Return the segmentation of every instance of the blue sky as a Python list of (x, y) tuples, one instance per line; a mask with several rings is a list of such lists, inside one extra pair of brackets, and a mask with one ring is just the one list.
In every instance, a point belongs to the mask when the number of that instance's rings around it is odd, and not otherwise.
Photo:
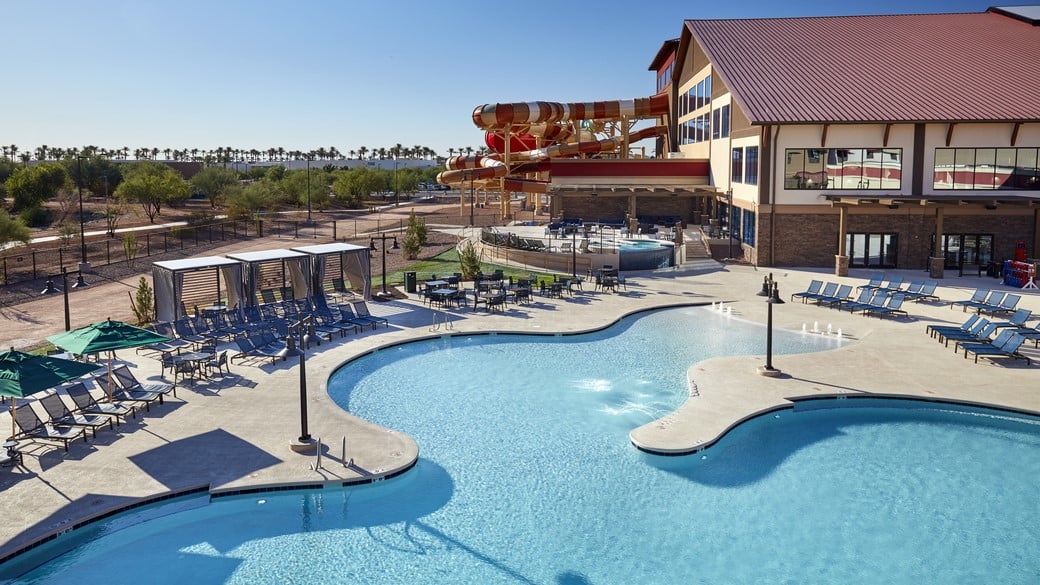
[(484, 138), (469, 118), (474, 107), (484, 103), (523, 101), (591, 101), (643, 97), (654, 93), (654, 76), (647, 68), (664, 40), (679, 37), (683, 19), (984, 11), (991, 3), (951, 0), (844, 2), (829, 0), (710, 2), (669, 0), (642, 2), (597, 1), (527, 2), (320, 0), (275, 1), (213, 0), (59, 0), (55, 2), (4, 2), (0, 27), (3, 87), (0, 97), (0, 143), (28, 151), (40, 145), (169, 148), (311, 149), (334, 146), (344, 153), (359, 147), (427, 146), (446, 156), (449, 148), (480, 147)]

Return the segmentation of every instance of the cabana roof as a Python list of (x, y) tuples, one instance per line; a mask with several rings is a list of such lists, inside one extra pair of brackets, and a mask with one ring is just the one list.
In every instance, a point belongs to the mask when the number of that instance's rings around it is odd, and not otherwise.
[(227, 258), (249, 263), (250, 262), (260, 262), (280, 260), (306, 257), (306, 253), (285, 249), (274, 249), (268, 250), (227, 254)]
[(171, 271), (187, 271), (218, 267), (230, 265), (239, 265), (239, 261), (220, 256), (210, 256), (206, 257), (187, 258), (175, 260), (154, 262), (153, 265)]
[(303, 246), (291, 248), (292, 251), (318, 255), (350, 252), (359, 251), (368, 251), (369, 247), (337, 242), (334, 243)]

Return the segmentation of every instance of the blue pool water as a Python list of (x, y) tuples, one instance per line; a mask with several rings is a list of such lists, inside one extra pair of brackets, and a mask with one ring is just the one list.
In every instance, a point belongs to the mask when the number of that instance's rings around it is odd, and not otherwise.
[[(547, 338), (503, 335), (445, 338), (390, 348), (345, 365), (329, 382), (329, 394), (355, 414), (413, 435), (421, 446), (418, 466), (399, 478), (364, 487), (235, 497), (109, 532), (24, 578), (23, 582), (54, 583), (501, 583), (577, 584), (652, 583), (1031, 583), (1040, 578), (1040, 495), (1040, 424), (1037, 419), (923, 403), (852, 400), (813, 401), (743, 424), (702, 455), (669, 458), (642, 454), (627, 442), (628, 431), (674, 409), (685, 399), (687, 365), (714, 355), (763, 353), (762, 327), (731, 320), (701, 307), (648, 313), (596, 334)], [(832, 342), (820, 336), (778, 332), (774, 340), (776, 353), (822, 349)]]

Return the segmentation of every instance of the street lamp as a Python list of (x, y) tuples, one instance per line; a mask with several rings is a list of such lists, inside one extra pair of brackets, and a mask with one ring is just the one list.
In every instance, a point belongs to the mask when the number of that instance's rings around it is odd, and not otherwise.
[[(61, 277), (63, 286), (60, 290), (54, 285), (53, 277), (49, 277), (46, 283), (45, 289), (41, 291), (41, 295), (48, 295), (60, 292), (63, 294), (64, 308), (64, 317), (65, 331), (71, 331), (69, 300), (68, 291), (69, 287), (68, 280), (68, 272), (66, 268), (62, 267)], [(76, 283), (72, 285), (72, 288), (83, 288), (89, 285), (84, 280), (82, 273), (77, 270), (77, 279)]]
[(393, 242), (391, 250), (398, 250), (399, 246), (397, 240), (396, 235), (389, 235), (382, 233), (377, 236), (372, 237), (370, 240), (370, 250), (374, 251), (377, 250), (375, 242), (378, 238), (382, 243), (382, 290), (380, 294), (384, 297), (388, 295), (386, 277), (386, 258), (387, 250), (385, 244), (387, 240), (392, 238)]
[[(294, 337), (290, 334), (286, 339), (286, 346), (277, 355), (282, 358), (299, 357), (300, 380), (299, 384), (301, 427), (300, 437), (290, 442), (290, 447), (293, 451), (306, 452), (314, 449), (317, 445), (308, 432), (306, 373), (305, 366), (306, 356), (305, 351), (297, 347)], [(298, 326), (297, 334), (301, 333)]]
[(395, 207), (399, 207), (399, 193), (398, 170), (398, 161), (395, 157), (394, 162), (394, 185), (395, 203)]
[(311, 208), (310, 180), (310, 159), (309, 155), (306, 159), (307, 197), (307, 221), (309, 225), (312, 221)]
[(733, 189), (731, 188), (726, 191), (727, 203), (727, 217), (726, 221), (728, 240), (728, 251), (727, 258), (733, 259), (732, 250), (733, 228), (732, 223), (732, 219), (733, 215), (732, 210)]
[(762, 290), (755, 294), (758, 296), (765, 296), (767, 305), (767, 333), (766, 356), (766, 364), (758, 369), (758, 374), (769, 377), (778, 377), (782, 372), (772, 366), (772, 339), (773, 317), (773, 305), (785, 303), (779, 295), (778, 289), (778, 285), (773, 279), (771, 272), (764, 280)]
[[(470, 180), (471, 184), (470, 188), (471, 202), (470, 225), (471, 227), (475, 225), (474, 221), (475, 207), (474, 182), (474, 175), (470, 175)], [(461, 196), (461, 184), (460, 186), (460, 198)]]
[(77, 182), (78, 186), (79, 218), (80, 222), (81, 258), (80, 271), (84, 271), (89, 270), (89, 264), (87, 260), (87, 253), (85, 239), (83, 201), (83, 170), (82, 166), (83, 156), (77, 154), (78, 178)]
[(572, 232), (572, 278), (576, 278), (576, 259), (577, 237), (577, 232), (578, 228), (575, 226)]

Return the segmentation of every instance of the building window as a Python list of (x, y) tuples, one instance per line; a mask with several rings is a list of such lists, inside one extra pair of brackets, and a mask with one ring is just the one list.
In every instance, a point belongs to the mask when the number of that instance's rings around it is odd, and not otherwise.
[(723, 138), (729, 137), (730, 133), (730, 105), (725, 105), (720, 108), (721, 112), (720, 117), (721, 117), (720, 124), (720, 137)]
[(759, 148), (756, 146), (745, 148), (745, 159), (744, 184), (757, 185), (758, 183), (758, 160)]
[(786, 150), (785, 189), (870, 190), (893, 190), (901, 188), (902, 149), (864, 148), (839, 148), (825, 149), (808, 148), (804, 149), (790, 149)]
[(741, 183), (743, 178), (743, 148), (732, 148), (731, 173), (731, 178), (732, 182)]
[(849, 265), (853, 267), (863, 267), (894, 268), (897, 264), (898, 235), (894, 233), (847, 233), (846, 238), (846, 249), (849, 259)]
[(711, 126), (712, 130), (712, 138), (716, 139), (720, 138), (720, 130), (721, 126), (720, 121), (720, 109), (714, 109), (712, 112), (712, 122)]
[(743, 210), (743, 221), (741, 233), (741, 242), (750, 246), (755, 246), (755, 212), (747, 210)]
[(938, 190), (1040, 190), (1040, 170), (1038, 170), (1038, 148), (1032, 148), (936, 148), (935, 153), (933, 176), (933, 189)]

